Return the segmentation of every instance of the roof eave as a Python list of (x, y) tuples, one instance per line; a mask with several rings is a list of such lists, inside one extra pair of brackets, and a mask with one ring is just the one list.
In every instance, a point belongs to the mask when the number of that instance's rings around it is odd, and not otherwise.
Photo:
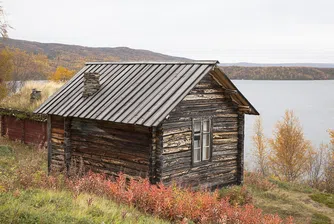
[(217, 60), (191, 60), (187, 61), (147, 61), (131, 61), (125, 62), (127, 61), (116, 62), (118, 61), (112, 62), (86, 62), (85, 65), (102, 64), (118, 64), (122, 65), (133, 64), (175, 64), (179, 65), (188, 64), (197, 64), (212, 65), (219, 64), (219, 61)]
[(249, 110), (244, 110), (245, 115), (246, 114), (253, 115), (260, 115), (260, 114), (255, 108), (247, 99), (238, 89), (233, 83), (219, 66), (215, 66), (214, 70), (213, 70), (212, 74), (217, 80), (221, 85), (227, 88), (232, 90), (236, 90), (235, 99), (244, 107), (249, 107)]

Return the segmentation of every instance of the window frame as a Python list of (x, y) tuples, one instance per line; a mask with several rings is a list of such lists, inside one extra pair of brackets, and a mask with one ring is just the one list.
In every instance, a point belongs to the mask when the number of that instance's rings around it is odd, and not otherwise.
[[(191, 162), (192, 166), (195, 166), (205, 164), (209, 162), (212, 162), (212, 155), (213, 149), (212, 151), (213, 137), (213, 133), (212, 128), (213, 126), (212, 117), (203, 117), (199, 118), (192, 118), (192, 136), (191, 151), (192, 149), (191, 158)], [(195, 150), (194, 146), (195, 132), (195, 122), (200, 122), (200, 159), (199, 161), (195, 161)], [(209, 139), (208, 141), (209, 145), (208, 150), (209, 148), (209, 158), (204, 160), (203, 159), (203, 154), (204, 150), (203, 143), (203, 136), (208, 134), (209, 135)], [(204, 132), (203, 129), (203, 123), (204, 121), (208, 121), (209, 123), (208, 131)]]

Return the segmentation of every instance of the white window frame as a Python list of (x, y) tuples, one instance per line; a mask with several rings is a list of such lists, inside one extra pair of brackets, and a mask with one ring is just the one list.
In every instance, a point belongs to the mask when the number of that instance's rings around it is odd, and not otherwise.
[[(192, 120), (192, 164), (196, 164), (204, 162), (211, 161), (212, 157), (212, 121), (211, 117), (207, 118), (197, 118)], [(204, 135), (208, 135), (208, 145), (206, 146), (203, 145), (203, 137)], [(208, 150), (208, 158), (203, 159), (204, 148), (205, 146)], [(203, 130), (203, 123), (208, 120), (208, 130), (206, 131)], [(200, 130), (199, 132), (195, 132), (195, 123), (200, 123)], [(199, 136), (199, 147), (195, 147), (195, 136)], [(196, 155), (195, 150), (199, 151), (199, 160), (196, 159), (195, 156)]]

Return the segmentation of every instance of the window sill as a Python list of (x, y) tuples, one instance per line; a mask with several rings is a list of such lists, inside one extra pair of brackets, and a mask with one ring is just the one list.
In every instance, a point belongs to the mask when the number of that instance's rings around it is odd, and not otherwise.
[(194, 162), (192, 163), (192, 167), (197, 167), (205, 165), (212, 163), (212, 160), (210, 159), (208, 160), (201, 161), (197, 162)]

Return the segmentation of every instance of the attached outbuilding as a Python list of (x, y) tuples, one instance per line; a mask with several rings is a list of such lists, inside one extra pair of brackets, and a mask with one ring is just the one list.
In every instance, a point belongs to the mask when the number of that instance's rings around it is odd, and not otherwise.
[(41, 106), (34, 113), (48, 114), (48, 170), (64, 170), (68, 173), (90, 170), (115, 176), (120, 172), (135, 177), (148, 177), (152, 184), (159, 182), (166, 184), (174, 183), (195, 187), (216, 187), (233, 184), (239, 184), (243, 182), (244, 150), (244, 128), (245, 114), (259, 115), (256, 110), (235, 86), (218, 65), (218, 61), (192, 61), (188, 62), (96, 62), (88, 63), (70, 80)]

